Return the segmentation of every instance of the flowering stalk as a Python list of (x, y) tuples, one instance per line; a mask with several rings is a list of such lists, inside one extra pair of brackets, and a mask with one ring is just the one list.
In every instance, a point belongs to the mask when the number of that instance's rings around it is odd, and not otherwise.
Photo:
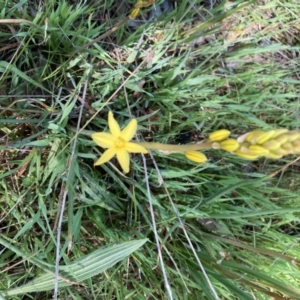
[(210, 141), (206, 141), (202, 143), (190, 144), (177, 145), (171, 144), (165, 144), (153, 142), (135, 142), (137, 141), (133, 142), (144, 147), (144, 148), (161, 151), (169, 154), (170, 153), (182, 153), (188, 151), (194, 151), (214, 148), (214, 143)]
[(274, 159), (279, 159), (285, 155), (294, 154), (300, 154), (300, 131), (290, 131), (286, 129), (280, 129), (265, 131), (253, 131), (240, 136), (236, 139), (230, 137), (230, 131), (223, 129), (215, 131), (209, 134), (207, 139), (200, 143), (179, 145), (157, 143), (155, 142), (141, 142), (131, 141), (135, 134), (137, 129), (137, 123), (136, 119), (132, 119), (122, 131), (114, 118), (112, 112), (109, 112), (108, 122), (110, 133), (100, 132), (96, 133), (83, 131), (84, 134), (90, 135), (97, 145), (107, 149), (99, 159), (95, 162), (95, 166), (100, 165), (108, 161), (115, 155), (125, 173), (129, 172), (130, 157), (128, 153), (148, 153), (148, 149), (157, 150), (167, 154), (179, 152), (184, 154), (188, 159), (201, 164), (207, 160), (206, 156), (197, 150), (212, 149), (219, 149), (227, 151), (246, 159), (256, 159), (260, 157), (264, 157)]
[(209, 135), (209, 139), (202, 141), (204, 142), (193, 144), (187, 144), (179, 145), (169, 144), (165, 144), (153, 142), (134, 142), (148, 149), (151, 149), (171, 153), (193, 151), (208, 149), (218, 149), (220, 148), (219, 143), (216, 142), (218, 141), (222, 141), (226, 139), (230, 134), (230, 131), (223, 129), (214, 132)]

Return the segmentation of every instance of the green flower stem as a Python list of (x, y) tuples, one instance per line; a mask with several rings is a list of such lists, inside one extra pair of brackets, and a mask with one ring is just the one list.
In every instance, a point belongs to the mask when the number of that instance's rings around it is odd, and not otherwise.
[(199, 150), (215, 148), (213, 145), (214, 143), (210, 141), (202, 142), (204, 143), (194, 144), (175, 145), (173, 144), (165, 144), (153, 142), (135, 142), (137, 141), (133, 142), (136, 143), (146, 148), (147, 149), (157, 150), (173, 152), (181, 152), (179, 153), (190, 151), (195, 151)]

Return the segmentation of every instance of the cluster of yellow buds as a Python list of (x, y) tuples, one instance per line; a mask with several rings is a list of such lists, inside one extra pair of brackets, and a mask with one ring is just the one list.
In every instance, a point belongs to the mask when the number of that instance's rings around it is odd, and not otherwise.
[(278, 129), (266, 131), (255, 131), (249, 132), (235, 139), (229, 138), (230, 132), (227, 130), (222, 129), (214, 132), (209, 135), (209, 140), (212, 141), (212, 148), (217, 149), (222, 149), (233, 153), (241, 157), (248, 159), (256, 159), (260, 157), (264, 157), (274, 159), (279, 159), (285, 155), (294, 154), (300, 154), (300, 131), (290, 131), (286, 129)]

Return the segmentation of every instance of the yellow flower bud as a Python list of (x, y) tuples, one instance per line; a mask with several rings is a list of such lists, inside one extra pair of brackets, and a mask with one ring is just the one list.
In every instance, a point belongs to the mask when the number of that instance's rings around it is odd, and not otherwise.
[(281, 148), (271, 151), (273, 154), (280, 155), (282, 156), (290, 154), (290, 152), (283, 149), (284, 148)]
[(299, 139), (300, 141), (300, 132), (298, 131), (291, 131), (286, 135), (288, 136), (288, 140), (289, 142), (293, 142)]
[(130, 20), (131, 19), (135, 19), (139, 13), (140, 12), (140, 8), (136, 7), (138, 8), (134, 8), (129, 15)]
[(186, 154), (185, 155), (188, 159), (198, 163), (203, 163), (207, 161), (207, 157), (202, 153), (197, 151), (188, 151), (184, 153)]
[(290, 153), (292, 152), (290, 151), (292, 151), (294, 147), (293, 144), (289, 143), (284, 143), (286, 144), (281, 145), (281, 149), (282, 148)]
[(275, 140), (272, 140), (265, 142), (262, 146), (265, 148), (269, 150), (275, 150), (279, 148), (280, 148), (280, 143)]
[(213, 132), (209, 134), (209, 137), (210, 141), (215, 142), (219, 142), (224, 140), (228, 138), (231, 132), (225, 129), (220, 129), (222, 130), (218, 130)]
[(292, 143), (293, 147), (299, 147), (300, 145), (300, 139), (299, 141), (295, 141)]
[(239, 156), (243, 158), (253, 160), (251, 159), (256, 159), (260, 156), (258, 155), (246, 153), (241, 150), (236, 150), (234, 153)]
[(259, 135), (263, 133), (262, 131), (251, 131), (253, 132), (249, 132), (246, 137), (245, 140), (246, 141), (250, 143), (251, 143), (253, 138), (254, 138), (255, 135)]
[(270, 151), (266, 149), (261, 146), (257, 145), (250, 145), (248, 148), (251, 154), (256, 155), (263, 156), (267, 154)]
[(276, 154), (270, 151), (267, 155), (264, 156), (271, 159), (278, 159), (282, 158), (283, 155)]
[(274, 135), (271, 137), (274, 139), (287, 132), (288, 132), (288, 129), (276, 129)]
[(291, 153), (296, 154), (300, 154), (300, 146), (295, 146), (291, 152)]
[(273, 136), (275, 132), (274, 130), (272, 130), (265, 132), (261, 131), (254, 135), (250, 142), (253, 144), (258, 144), (260, 145), (266, 142)]
[(220, 143), (221, 149), (231, 152), (236, 151), (240, 146), (240, 144), (234, 139), (228, 139), (226, 140), (225, 140)]
[[(277, 137), (276, 140), (276, 141), (280, 143), (280, 145), (281, 145), (287, 142), (288, 140), (288, 136), (286, 135), (281, 135)], [(274, 139), (273, 136), (272, 139)]]
[(291, 153), (295, 154), (299, 154), (300, 152), (300, 141), (295, 141), (292, 145), (293, 147), (291, 151)]

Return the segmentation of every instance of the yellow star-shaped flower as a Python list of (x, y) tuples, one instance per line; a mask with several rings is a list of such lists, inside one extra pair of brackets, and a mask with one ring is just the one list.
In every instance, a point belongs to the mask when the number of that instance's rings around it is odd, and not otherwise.
[(132, 119), (126, 127), (121, 131), (119, 124), (117, 122), (113, 116), (112, 112), (109, 112), (108, 117), (108, 122), (109, 128), (111, 133), (100, 132), (92, 134), (92, 138), (97, 145), (103, 148), (108, 148), (102, 155), (93, 165), (97, 166), (107, 162), (116, 155), (118, 161), (122, 168), (125, 173), (129, 173), (129, 168), (130, 160), (129, 153), (148, 153), (148, 150), (142, 146), (137, 144), (129, 141), (134, 137), (137, 130), (137, 119)]

